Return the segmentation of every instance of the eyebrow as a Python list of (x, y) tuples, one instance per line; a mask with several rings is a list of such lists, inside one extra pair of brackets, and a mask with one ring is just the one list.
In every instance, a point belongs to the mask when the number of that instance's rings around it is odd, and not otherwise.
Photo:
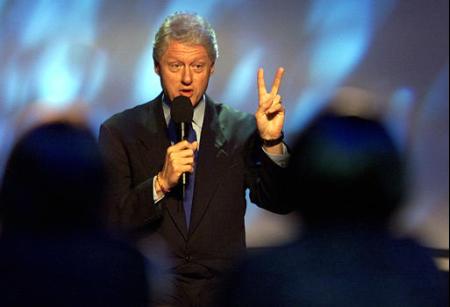
[[(205, 62), (205, 64), (208, 60), (211, 61), (209, 57), (207, 56), (200, 56), (196, 58), (194, 58), (191, 62), (191, 63), (200, 62)], [(174, 56), (168, 56), (166, 59), (167, 62), (176, 61), (185, 63), (184, 62), (183, 60), (178, 58)]]

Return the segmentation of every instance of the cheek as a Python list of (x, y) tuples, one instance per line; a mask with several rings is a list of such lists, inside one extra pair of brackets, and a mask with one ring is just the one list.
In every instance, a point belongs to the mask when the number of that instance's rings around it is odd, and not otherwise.
[(201, 75), (203, 76), (199, 76), (198, 81), (198, 85), (203, 88), (207, 86), (209, 80), (209, 76), (207, 75)]
[(172, 79), (171, 73), (170, 72), (163, 70), (165, 71), (162, 71), (161, 75), (162, 79), (166, 82), (170, 81), (170, 79)]
[(170, 88), (174, 86), (176, 83), (176, 79), (173, 75), (169, 74), (163, 74), (162, 76), (162, 80), (163, 84), (166, 88)]

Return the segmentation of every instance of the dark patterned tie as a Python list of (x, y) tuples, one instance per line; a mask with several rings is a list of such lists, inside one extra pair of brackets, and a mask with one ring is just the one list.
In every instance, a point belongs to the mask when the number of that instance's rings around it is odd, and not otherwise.
[[(186, 174), (187, 180), (186, 179), (185, 194), (183, 200), (183, 205), (185, 213), (186, 223), (188, 229), (190, 224), (193, 197), (195, 181), (195, 167), (194, 172), (190, 174)], [(169, 136), (171, 140), (174, 144), (180, 139), (177, 137), (177, 133), (176, 124), (171, 120), (169, 123)], [(187, 140), (191, 143), (197, 140), (195, 130), (193, 129), (192, 124), (187, 124)], [(198, 150), (197, 150), (194, 157), (195, 161), (196, 166), (198, 155)]]

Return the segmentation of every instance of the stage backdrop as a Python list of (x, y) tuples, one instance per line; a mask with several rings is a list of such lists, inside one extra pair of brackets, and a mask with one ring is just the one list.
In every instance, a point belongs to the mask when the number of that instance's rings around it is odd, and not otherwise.
[[(155, 31), (165, 16), (176, 11), (197, 12), (208, 19), (217, 32), (220, 54), (208, 92), (213, 97), (243, 111), (254, 112), (257, 104), (256, 73), (258, 67), (264, 67), (268, 84), (278, 66), (287, 68), (280, 92), (287, 109), (286, 130), (288, 138), (311, 118), (341, 86), (345, 86), (350, 93), (370, 93), (376, 109), (384, 114), (384, 119), (411, 162), (409, 209), (403, 216), (404, 225), (431, 246), (448, 248), (448, 186), (449, 154), (448, 104), (449, 15), (448, 0), (341, 0), (292, 1), (228, 0), (189, 1), (183, 0), (137, 1), (75, 0), (0, 0), (0, 169), (4, 166), (5, 158), (19, 130), (31, 122), (39, 110), (57, 110), (71, 106), (83, 107), (88, 113), (92, 129), (97, 133), (99, 124), (114, 113), (152, 99), (161, 91), (159, 81), (153, 70), (152, 43)], [(254, 246), (276, 244), (287, 240), (295, 233), (291, 217), (281, 217), (266, 213), (249, 204), (247, 219), (249, 245)]]

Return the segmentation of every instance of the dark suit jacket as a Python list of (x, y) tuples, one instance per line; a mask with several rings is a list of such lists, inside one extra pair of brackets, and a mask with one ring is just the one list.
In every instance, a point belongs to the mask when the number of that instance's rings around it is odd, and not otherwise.
[(256, 131), (256, 126), (254, 117), (221, 104), (216, 104), (207, 96), (196, 174), (196, 179), (190, 228), (187, 230), (183, 208), (176, 191), (170, 193), (156, 205), (153, 199), (153, 177), (162, 169), (167, 148), (170, 144), (162, 108), (162, 100), (161, 95), (154, 100), (115, 115), (106, 121), (100, 128), (100, 145), (105, 154), (112, 178), (112, 184), (110, 193), (111, 221), (132, 232), (141, 234), (155, 233), (163, 238), (168, 244), (176, 273), (181, 274), (195, 274), (204, 278), (208, 278), (230, 267), (234, 258), (245, 249), (244, 215), (246, 210), (245, 191), (250, 188), (252, 201), (262, 207), (278, 213), (284, 213), (288, 210), (277, 203), (277, 178), (282, 176), (283, 170), (263, 153)]

